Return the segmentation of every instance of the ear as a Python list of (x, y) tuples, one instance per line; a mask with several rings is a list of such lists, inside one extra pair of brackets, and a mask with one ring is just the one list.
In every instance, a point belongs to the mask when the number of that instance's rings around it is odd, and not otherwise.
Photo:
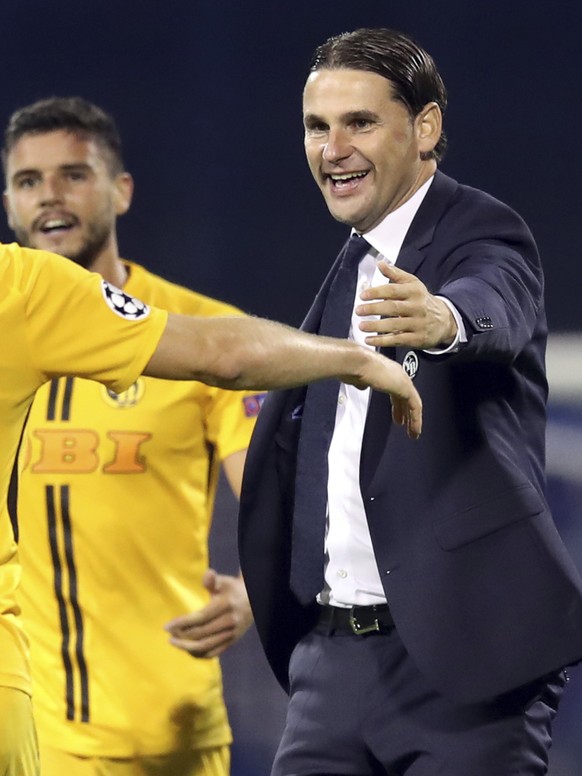
[(131, 174), (127, 172), (122, 172), (117, 175), (114, 182), (115, 188), (115, 211), (117, 216), (123, 215), (128, 211), (131, 204), (134, 188), (134, 183)]
[(8, 195), (6, 189), (3, 193), (3, 204), (7, 217), (8, 226), (13, 230), (13, 221), (9, 204), (9, 200)]
[(423, 154), (432, 152), (440, 139), (442, 132), (442, 114), (440, 108), (436, 102), (430, 102), (425, 105), (415, 119), (415, 125), (419, 147), (419, 151)]

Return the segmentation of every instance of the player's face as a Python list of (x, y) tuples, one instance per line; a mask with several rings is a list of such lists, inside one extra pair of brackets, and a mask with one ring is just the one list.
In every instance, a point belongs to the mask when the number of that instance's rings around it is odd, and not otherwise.
[(126, 174), (112, 175), (107, 164), (106, 152), (94, 141), (66, 131), (59, 130), (43, 134), (23, 135), (8, 155), (6, 172), (7, 184), (4, 199), (9, 225), (14, 231), (18, 242), (24, 246), (48, 250), (62, 255), (90, 268), (115, 242), (115, 218), (128, 209), (131, 195), (131, 178)]
[(435, 161), (421, 161), (420, 152), (432, 150), (440, 134), (440, 112), (434, 103), (429, 103), (414, 120), (405, 106), (394, 98), (390, 82), (376, 73), (346, 69), (322, 69), (310, 74), (305, 87), (303, 99), (303, 114), (305, 133), (305, 149), (310, 169), (334, 218), (362, 232), (367, 232), (410, 197), (436, 171)]

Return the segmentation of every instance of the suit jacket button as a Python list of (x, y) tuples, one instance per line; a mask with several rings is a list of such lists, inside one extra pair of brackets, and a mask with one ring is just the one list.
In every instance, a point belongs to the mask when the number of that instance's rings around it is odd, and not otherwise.
[(493, 328), (493, 324), (491, 318), (487, 316), (481, 316), (476, 319), (475, 322), (478, 327), (482, 329), (489, 329)]

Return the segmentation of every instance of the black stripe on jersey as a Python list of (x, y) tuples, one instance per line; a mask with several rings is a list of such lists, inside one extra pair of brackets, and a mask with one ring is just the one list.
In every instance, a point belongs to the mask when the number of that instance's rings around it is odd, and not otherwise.
[(18, 496), (18, 451), (17, 453), (14, 462), (9, 483), (7, 498), (7, 508), (13, 532), (15, 542), (18, 543), (19, 539), (19, 529), (17, 508)]
[[(68, 377), (64, 379), (64, 387), (62, 401), (60, 408), (60, 421), (70, 421), (72, 395), (74, 384), (74, 378)], [(54, 421), (57, 417), (58, 396), (61, 383), (61, 378), (56, 378), (51, 380), (48, 400), (47, 405), (47, 421)]]
[(89, 687), (87, 666), (83, 650), (84, 642), (84, 626), (82, 614), (79, 604), (78, 597), (77, 574), (74, 559), (73, 541), (69, 505), (69, 486), (64, 484), (61, 488), (61, 508), (63, 527), (65, 554), (69, 578), (69, 591), (70, 601), (73, 611), (77, 636), (75, 646), (75, 654), (79, 670), (81, 689), (81, 722), (89, 722)]
[(55, 420), (56, 410), (56, 403), (58, 391), (59, 383), (59, 379), (57, 378), (52, 380), (51, 379), (50, 388), (47, 409), (47, 421)]
[(61, 421), (69, 421), (70, 419), (71, 400), (74, 380), (72, 377), (67, 377), (65, 382), (65, 386), (61, 414)]
[(63, 591), (63, 579), (61, 562), (59, 557), (57, 527), (57, 517), (55, 499), (54, 486), (48, 484), (45, 489), (48, 526), (48, 536), (54, 572), (54, 590), (57, 601), (62, 635), (61, 648), (61, 654), (65, 672), (65, 688), (68, 720), (74, 720), (74, 706), (73, 671), (69, 651), (70, 632), (67, 611)]
[(18, 510), (17, 511), (19, 478), (18, 473), (19, 468), (18, 463), (20, 452), (26, 429), (26, 427), (30, 413), (30, 408), (29, 406), (23, 425), (15, 456), (10, 478), (7, 496), (7, 509), (12, 527), (15, 542), (18, 543), (19, 537)]
[(206, 487), (207, 496), (212, 489), (214, 477), (213, 478), (214, 470), (214, 464), (217, 452), (216, 446), (207, 440), (206, 441), (206, 447), (208, 458), (208, 475)]

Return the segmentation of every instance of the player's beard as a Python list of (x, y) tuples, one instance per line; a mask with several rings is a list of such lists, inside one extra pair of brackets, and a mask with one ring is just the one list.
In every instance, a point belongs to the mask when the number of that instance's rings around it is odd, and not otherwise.
[[(75, 250), (64, 247), (58, 253), (87, 269), (91, 269), (105, 247), (112, 233), (112, 226), (104, 220), (100, 221), (94, 220), (87, 225), (86, 233), (79, 248)], [(13, 229), (17, 242), (21, 245), (28, 248), (47, 249), (35, 240), (27, 229), (14, 225)]]
[(86, 237), (78, 251), (74, 252), (67, 257), (86, 269), (91, 269), (105, 247), (111, 235), (111, 229), (108, 225), (95, 222), (89, 225)]

